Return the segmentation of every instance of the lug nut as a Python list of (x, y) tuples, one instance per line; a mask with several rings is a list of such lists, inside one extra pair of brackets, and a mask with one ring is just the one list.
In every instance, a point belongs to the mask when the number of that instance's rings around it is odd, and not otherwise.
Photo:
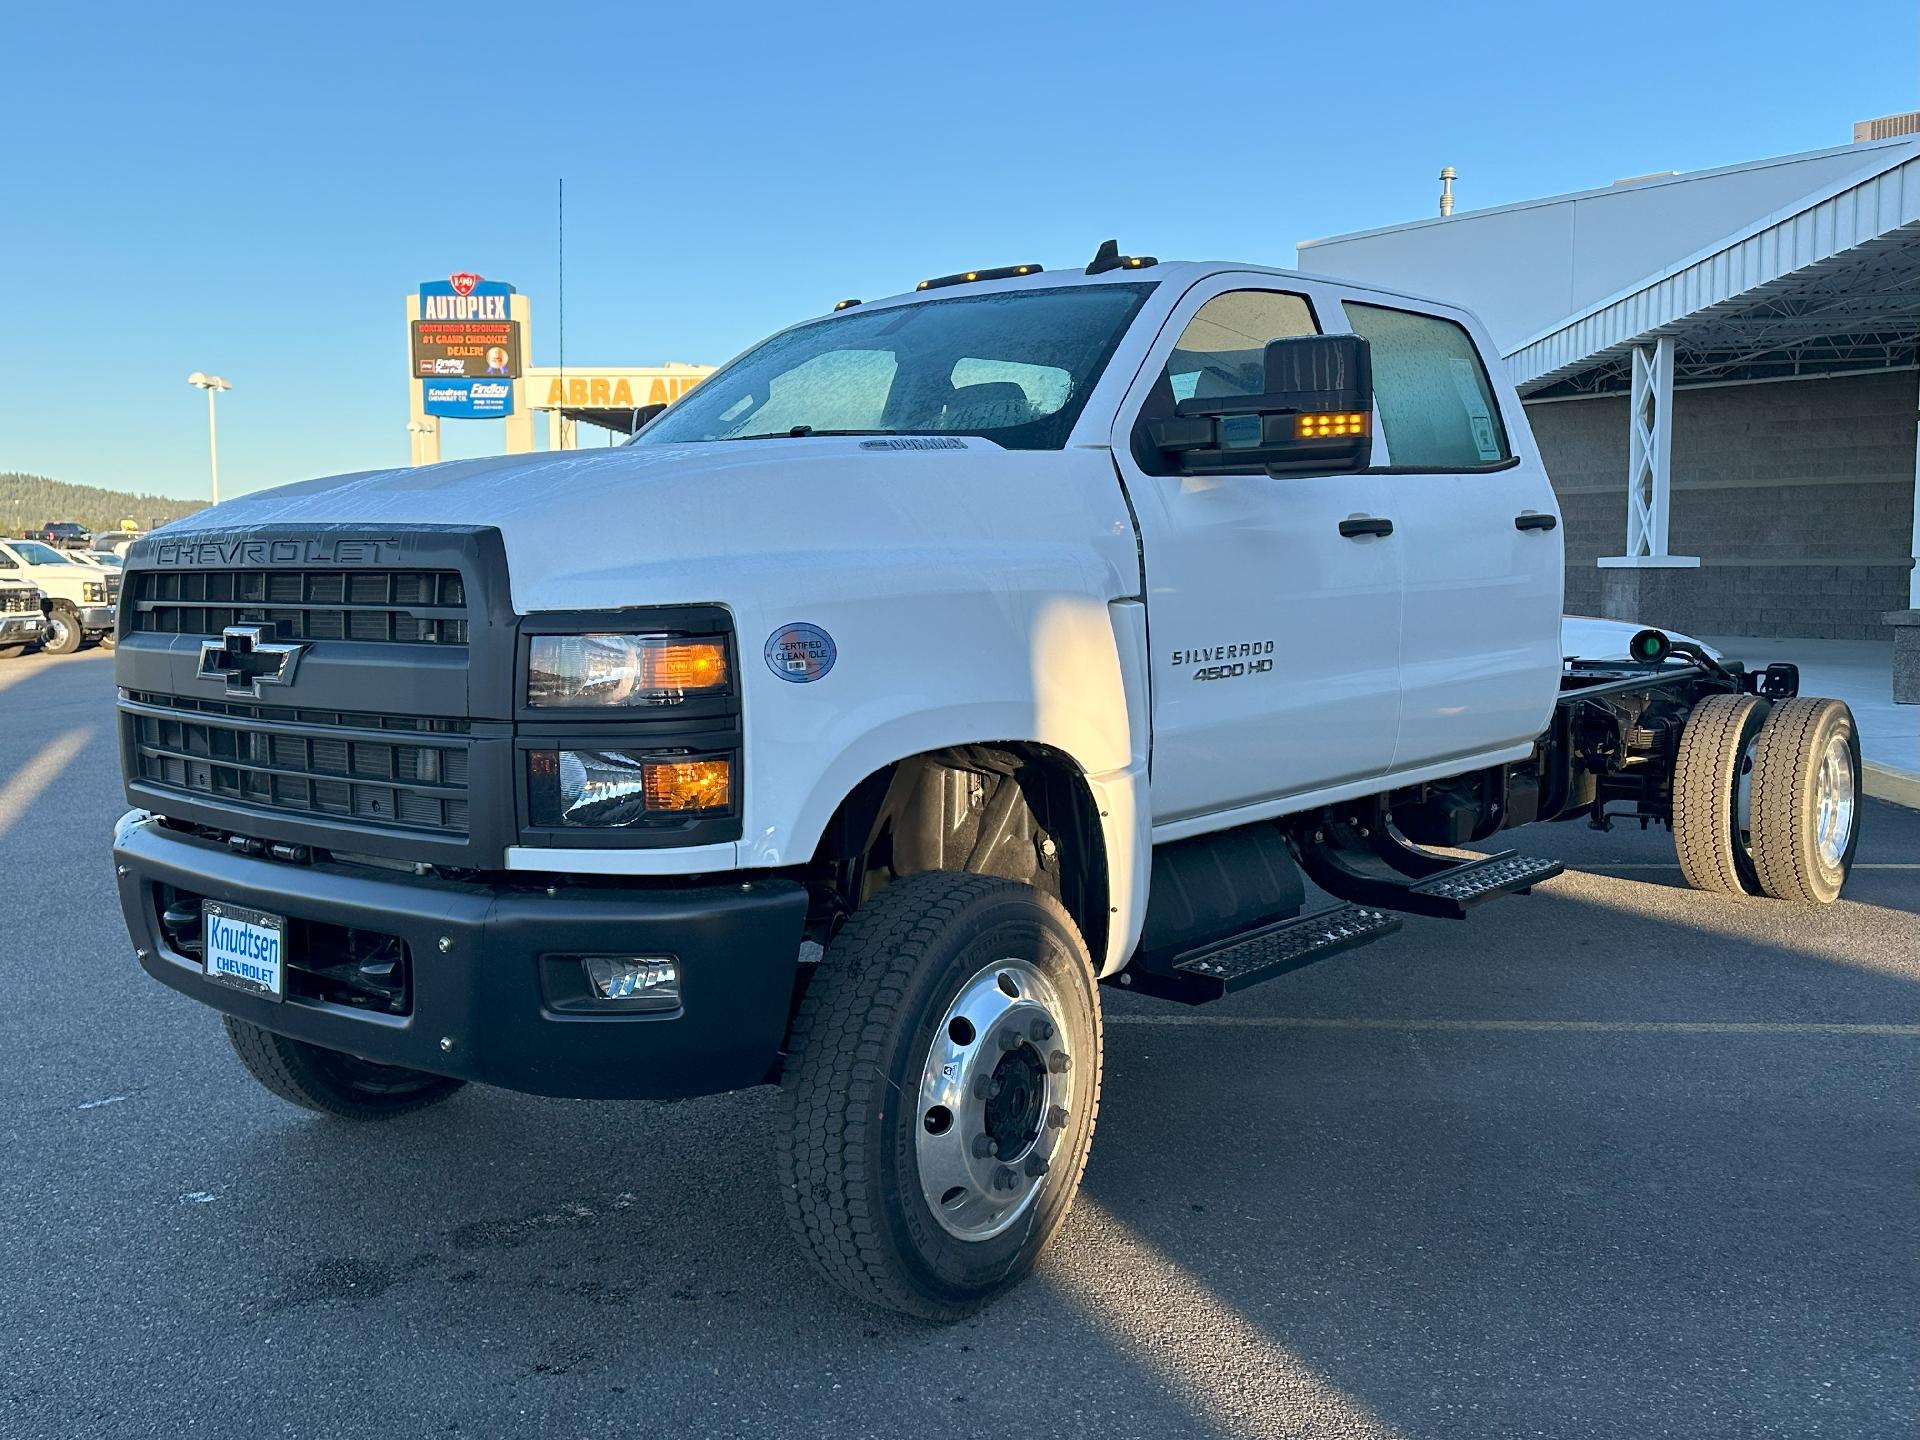
[(975, 1098), (983, 1100), (989, 1098), (993, 1082), (990, 1075), (984, 1073), (976, 1077), (972, 1087), (972, 1092)]
[(990, 1136), (984, 1133), (975, 1137), (972, 1143), (972, 1153), (979, 1158), (992, 1158), (998, 1156), (998, 1143)]
[(1054, 1129), (1061, 1129), (1065, 1127), (1069, 1118), (1068, 1111), (1063, 1107), (1055, 1105), (1049, 1109), (1046, 1119), (1048, 1127)]
[(1018, 1177), (1015, 1171), (1010, 1167), (1002, 1165), (996, 1169), (993, 1179), (994, 1190), (1012, 1190), (1018, 1187)]
[(1004, 1051), (1011, 1051), (1020, 1047), (1024, 1042), (1022, 1036), (1010, 1029), (999, 1031), (999, 1046)]
[(1069, 1071), (1071, 1067), (1071, 1058), (1066, 1052), (1057, 1050), (1051, 1053), (1048, 1060), (1048, 1067), (1051, 1073), (1063, 1074)]
[(1027, 1176), (1037, 1178), (1047, 1173), (1049, 1166), (1048, 1159), (1036, 1154), (1028, 1157), (1024, 1163), (1023, 1168)]
[(1035, 1020), (1029, 1028), (1029, 1036), (1036, 1043), (1043, 1043), (1052, 1039), (1055, 1033), (1055, 1026), (1047, 1019), (1043, 1017)]

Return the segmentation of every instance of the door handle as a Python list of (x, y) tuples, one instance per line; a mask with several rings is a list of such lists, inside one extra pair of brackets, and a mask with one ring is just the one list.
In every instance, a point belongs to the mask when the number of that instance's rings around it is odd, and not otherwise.
[(1515, 517), (1514, 524), (1516, 529), (1523, 532), (1530, 531), (1553, 531), (1557, 526), (1557, 518), (1549, 513), (1526, 512)]
[(1338, 527), (1341, 535), (1348, 538), (1356, 538), (1367, 535), (1384, 537), (1392, 534), (1394, 527), (1390, 519), (1375, 517), (1355, 517), (1341, 520)]

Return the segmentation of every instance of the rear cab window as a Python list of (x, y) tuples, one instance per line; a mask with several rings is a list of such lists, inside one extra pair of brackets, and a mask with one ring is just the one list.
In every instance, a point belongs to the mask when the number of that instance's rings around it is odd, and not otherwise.
[(1342, 304), (1352, 330), (1369, 341), (1376, 408), (1388, 466), (1399, 470), (1468, 471), (1502, 466), (1514, 458), (1499, 407), (1481, 356), (1467, 330), (1455, 320), (1346, 299)]

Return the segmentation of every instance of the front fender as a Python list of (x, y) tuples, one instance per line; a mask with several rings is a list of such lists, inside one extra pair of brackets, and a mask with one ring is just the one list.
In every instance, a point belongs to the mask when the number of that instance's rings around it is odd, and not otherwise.
[[(840, 802), (865, 778), (911, 756), (960, 745), (1021, 742), (1043, 745), (1068, 757), (1084, 776), (1100, 814), (1112, 909), (1108, 954), (1099, 958), (1103, 975), (1120, 967), (1137, 941), (1150, 861), (1150, 817), (1145, 794), (1148, 741), (1144, 605), (1131, 601), (1109, 604), (1091, 597), (1055, 595), (1036, 600), (1025, 644), (983, 643), (963, 656), (895, 654), (902, 658), (883, 683), (864, 687), (847, 702), (767, 716), (750, 707), (746, 821), (737, 856), (742, 867), (781, 867), (810, 860)], [(966, 698), (929, 704), (935, 692)]]

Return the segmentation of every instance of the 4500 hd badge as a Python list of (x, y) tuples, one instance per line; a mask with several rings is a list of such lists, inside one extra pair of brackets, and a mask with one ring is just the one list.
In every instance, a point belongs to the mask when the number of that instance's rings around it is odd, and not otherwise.
[(1263, 640), (1173, 651), (1170, 658), (1174, 670), (1191, 668), (1192, 679), (1199, 681), (1225, 680), (1269, 673), (1274, 669), (1275, 641)]

